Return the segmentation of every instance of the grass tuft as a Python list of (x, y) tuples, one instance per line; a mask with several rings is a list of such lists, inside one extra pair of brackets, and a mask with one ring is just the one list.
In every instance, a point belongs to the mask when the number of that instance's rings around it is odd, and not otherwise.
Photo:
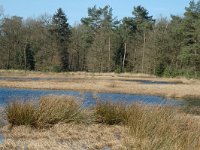
[(82, 112), (81, 105), (81, 103), (73, 97), (65, 96), (44, 96), (46, 97), (42, 97), (39, 101), (37, 105), (32, 102), (25, 102), (15, 101), (8, 104), (5, 110), (6, 112), (7, 120), (12, 126), (17, 125), (17, 126), (22, 125), (29, 125), (38, 128), (52, 127), (51, 126), (60, 122), (66, 123), (71, 122), (84, 122), (86, 118)]
[[(199, 149), (200, 145), (200, 125), (199, 120), (190, 116), (186, 116), (177, 111), (176, 109), (171, 107), (157, 106), (145, 106), (138, 103), (127, 105), (120, 103), (108, 102), (102, 101), (98, 101), (95, 107), (89, 111), (85, 107), (84, 110), (81, 106), (81, 103), (72, 97), (60, 96), (47, 96), (40, 99), (38, 105), (30, 102), (13, 102), (9, 104), (6, 108), (6, 113), (8, 121), (13, 125), (29, 125), (38, 128), (43, 128), (50, 127), (56, 124), (73, 122), (74, 123), (82, 123), (86, 120), (90, 121), (87, 123), (95, 123), (93, 122), (104, 124), (104, 126), (110, 127), (110, 125), (121, 125), (126, 128), (127, 136), (133, 138), (124, 142), (127, 149), (147, 149), (152, 150), (156, 149), (167, 150), (176, 150)], [(95, 120), (93, 117), (90, 116), (95, 116)]]
[(125, 124), (125, 123), (127, 120), (127, 106), (120, 103), (114, 103), (106, 101), (106, 102), (101, 101), (97, 101), (97, 103), (95, 107), (95, 114), (97, 119), (96, 120), (98, 123), (102, 123), (110, 125), (119, 124)]
[(45, 96), (40, 99), (38, 108), (37, 109), (37, 125), (38, 127), (42, 127), (51, 126), (60, 122), (64, 122), (66, 123), (74, 121), (79, 121), (81, 112), (81, 105), (74, 97), (66, 96)]
[[(116, 103), (108, 102), (98, 102), (95, 108), (95, 112), (97, 117), (98, 122), (103, 123), (110, 125), (119, 124), (123, 124), (129, 128), (128, 133), (134, 138), (139, 141), (137, 148), (142, 149), (161, 149), (165, 150), (172, 149), (186, 149), (191, 148), (195, 149), (200, 147), (200, 128), (198, 122), (190, 118), (182, 117), (178, 116), (177, 111), (172, 108), (161, 106), (145, 106), (141, 104), (136, 103), (131, 105), (125, 105)], [(130, 143), (126, 143), (128, 149), (135, 149), (135, 142), (133, 145)]]
[(33, 103), (29, 102), (15, 101), (13, 101), (6, 106), (5, 110), (7, 118), (7, 120), (11, 125), (15, 125), (19, 126), (22, 125), (26, 125), (35, 126), (36, 120), (36, 115), (35, 117), (36, 109)]
[(181, 117), (180, 118), (181, 114), (177, 114), (177, 111), (176, 111), (172, 108), (157, 106), (153, 107), (149, 107), (140, 105), (132, 105), (128, 111), (129, 115), (128, 122), (129, 131), (132, 136), (144, 142), (146, 142), (147, 147), (144, 147), (144, 149), (167, 149), (165, 150), (172, 149), (190, 149), (190, 148), (194, 149), (200, 147), (200, 131), (199, 124), (191, 118)]

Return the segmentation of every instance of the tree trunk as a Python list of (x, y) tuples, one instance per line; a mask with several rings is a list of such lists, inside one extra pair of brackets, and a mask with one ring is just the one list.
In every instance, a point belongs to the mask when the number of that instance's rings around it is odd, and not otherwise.
[(146, 41), (146, 35), (144, 30), (143, 39), (143, 45), (142, 58), (142, 73), (144, 73), (144, 59), (145, 55)]
[(111, 47), (110, 36), (109, 38), (109, 64), (111, 60)]
[(27, 44), (25, 44), (24, 53), (24, 68), (26, 73), (27, 68), (26, 65), (27, 67), (27, 63), (26, 52), (26, 48)]
[(10, 49), (8, 49), (8, 54), (7, 67), (5, 68), (10, 69)]
[(123, 63), (123, 71), (124, 69), (126, 56), (127, 47), (126, 42), (124, 46), (124, 50)]
[(111, 46), (110, 35), (109, 38), (109, 42), (108, 40), (109, 44), (108, 42), (109, 46), (108, 44), (109, 55), (109, 58), (108, 71), (111, 71)]

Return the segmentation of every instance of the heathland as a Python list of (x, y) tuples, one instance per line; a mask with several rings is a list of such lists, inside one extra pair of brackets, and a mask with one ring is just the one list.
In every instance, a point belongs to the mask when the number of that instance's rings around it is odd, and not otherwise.
[[(6, 16), (0, 9), (0, 101), (6, 101), (1, 94), (3, 90), (8, 96), (12, 94), (4, 91), (11, 88), (32, 89), (65, 90), (96, 93), (116, 93), (150, 95), (173, 98), (177, 100), (184, 99), (195, 99), (195, 104), (199, 103), (200, 95), (200, 32), (199, 28), (200, 22), (200, 1), (191, 0), (182, 16), (172, 15), (170, 19), (162, 17), (156, 19), (142, 6), (133, 6), (132, 16), (124, 16), (120, 21), (113, 15), (111, 5), (100, 8), (96, 6), (88, 8), (88, 14), (81, 19), (79, 24), (72, 26), (68, 23), (68, 19), (63, 9), (59, 7), (55, 15), (43, 15), (36, 18), (30, 17), (26, 19), (19, 16)], [(7, 150), (15, 149), (34, 150), (42, 149), (55, 150), (74, 150), (78, 149), (83, 150), (93, 149), (110, 150), (133, 150), (177, 150), (200, 149), (200, 106), (186, 106), (188, 107), (146, 105), (139, 103), (128, 104), (109, 101), (95, 100), (95, 105), (85, 108), (79, 98), (58, 95), (56, 96), (44, 96), (37, 99), (26, 101), (20, 98), (5, 104), (0, 103), (0, 125), (0, 149)]]
[(6, 139), (0, 148), (5, 149), (64, 149), (123, 149), (156, 149), (162, 149), (187, 150), (188, 148), (199, 149), (200, 145), (200, 123), (199, 117), (191, 116), (171, 107), (153, 106), (146, 106), (139, 104), (126, 105), (121, 103), (103, 102), (99, 101), (93, 108), (82, 108), (80, 102), (73, 97), (55, 96), (51, 96), (49, 97), (42, 97), (38, 103), (17, 101), (10, 103), (5, 110), (5, 116), (9, 124), (0, 130), (4, 135)]
[[(1, 149), (58, 149), (64, 150), (69, 149), (133, 149), (163, 149), (187, 150), (188, 148), (199, 149), (200, 145), (200, 122), (198, 114), (189, 114), (181, 108), (172, 106), (148, 106), (137, 103), (129, 104), (117, 103), (106, 101), (97, 100), (96, 105), (88, 108), (82, 107), (82, 102), (77, 98), (66, 96), (45, 96), (36, 101), (31, 100), (24, 102), (19, 99), (6, 105), (2, 113), (5, 123), (0, 130), (6, 140), (0, 146)], [(93, 92), (130, 93), (157, 95), (180, 98), (187, 97), (192, 97), (199, 98), (200, 90), (200, 81), (196, 79), (187, 79), (182, 77), (172, 78), (162, 78), (150, 75), (143, 74), (121, 73), (123, 74), (109, 73), (67, 72), (68, 73), (51, 73), (9, 70), (11, 71), (0, 70), (0, 87), (17, 88), (72, 90), (84, 92), (89, 91)]]

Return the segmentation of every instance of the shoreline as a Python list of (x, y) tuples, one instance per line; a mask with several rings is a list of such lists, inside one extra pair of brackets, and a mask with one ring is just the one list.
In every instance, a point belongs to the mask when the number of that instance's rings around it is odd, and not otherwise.
[[(6, 80), (0, 80), (0, 87), (5, 88), (29, 89), (42, 90), (64, 90), (82, 92), (105, 93), (131, 94), (147, 95), (158, 96), (169, 98), (200, 98), (200, 80), (190, 80), (183, 78), (162, 78), (154, 77), (149, 75), (133, 74), (127, 73), (123, 74), (107, 73), (93, 73), (95, 74), (82, 72), (74, 73), (49, 73), (33, 72), (27, 73), (23, 75), (19, 72), (12, 74), (11, 70), (8, 72), (4, 72), (0, 71), (0, 78), (6, 78)], [(138, 82), (144, 80), (155, 84), (145, 84)], [(156, 84), (153, 82), (168, 82), (171, 84)], [(37, 80), (30, 80), (34, 78), (37, 78)], [(5, 75), (9, 72), (9, 76)], [(10, 79), (15, 78), (15, 81)], [(26, 78), (28, 80), (22, 80)], [(49, 79), (51, 80), (44, 80)]]

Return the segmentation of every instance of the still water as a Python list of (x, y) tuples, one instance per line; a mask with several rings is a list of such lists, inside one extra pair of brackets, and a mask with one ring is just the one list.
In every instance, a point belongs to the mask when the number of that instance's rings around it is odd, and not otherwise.
[(81, 93), (76, 91), (55, 90), (37, 90), (25, 89), (5, 88), (0, 88), (0, 106), (3, 106), (13, 100), (38, 100), (41, 96), (50, 95), (65, 95), (74, 96), (80, 98), (83, 102), (83, 106), (86, 106), (84, 107), (95, 105), (97, 99), (99, 100), (106, 101), (110, 101), (126, 103), (130, 103), (137, 102), (152, 105), (184, 105), (186, 101), (182, 100), (168, 99), (163, 97), (157, 96), (144, 95), (132, 94), (126, 94), (106, 93), (100, 93), (94, 94), (90, 92)]

